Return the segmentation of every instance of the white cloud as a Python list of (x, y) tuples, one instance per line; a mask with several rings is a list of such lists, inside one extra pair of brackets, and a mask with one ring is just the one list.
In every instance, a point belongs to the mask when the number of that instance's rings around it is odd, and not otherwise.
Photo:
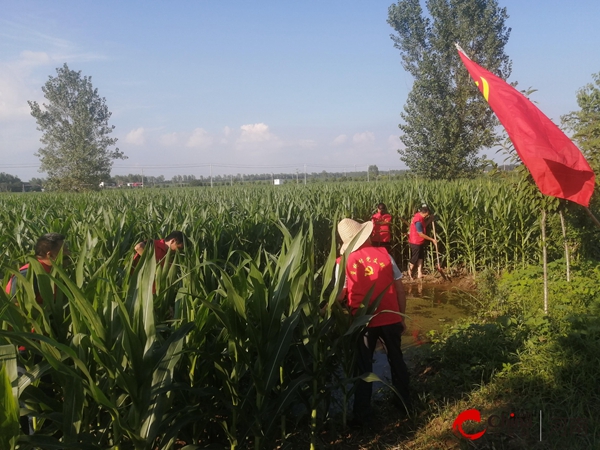
[(145, 142), (145, 131), (143, 127), (141, 127), (131, 131), (127, 134), (125, 138), (125, 142), (134, 145), (143, 145)]
[(29, 91), (28, 87), (25, 82), (13, 73), (0, 66), (0, 119), (13, 119), (19, 117), (26, 117), (29, 113), (30, 109), (27, 103)]
[[(0, 120), (15, 120), (29, 118), (30, 109), (27, 100), (34, 100), (41, 104), (44, 100), (41, 89), (40, 76), (40, 71), (61, 65), (65, 61), (86, 61), (103, 58), (102, 56), (89, 54), (64, 53), (64, 50), (74, 46), (66, 41), (58, 40), (52, 41), (55, 46), (62, 43), (58, 49), (60, 53), (50, 52), (25, 50), (20, 53), (18, 58), (8, 61), (0, 62)], [(53, 77), (55, 72), (51, 70)], [(48, 79), (44, 76), (44, 80)]]
[(360, 133), (356, 133), (353, 137), (353, 143), (357, 145), (369, 144), (375, 141), (375, 137), (374, 133), (368, 131), (366, 132)]
[(179, 137), (178, 133), (175, 132), (171, 133), (162, 135), (159, 139), (161, 144), (165, 146), (173, 146), (177, 145), (179, 141)]
[(213, 141), (212, 137), (211, 137), (207, 131), (202, 128), (196, 128), (192, 133), (186, 144), (187, 147), (199, 148), (200, 147), (207, 147), (211, 145)]
[(0, 63), (0, 120), (9, 119), (7, 120), (21, 119), (29, 116), (30, 110), (27, 101), (30, 100), (42, 101), (42, 92), (39, 86), (33, 87), (32, 73), (36, 67), (49, 64), (51, 59), (46, 52), (37, 52), (25, 51), (20, 54), (18, 59), (8, 62)]
[(269, 127), (263, 123), (256, 124), (249, 124), (241, 126), (241, 134), (237, 141), (238, 144), (251, 143), (260, 143), (272, 141), (277, 140), (277, 137), (269, 131)]
[(333, 140), (332, 145), (336, 146), (344, 144), (347, 140), (347, 136), (344, 134), (338, 136)]

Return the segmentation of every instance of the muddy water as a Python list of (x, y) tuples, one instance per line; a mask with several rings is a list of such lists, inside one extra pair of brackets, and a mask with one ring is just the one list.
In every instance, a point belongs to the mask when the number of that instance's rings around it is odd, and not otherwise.
[[(451, 325), (459, 319), (469, 316), (474, 310), (470, 300), (473, 293), (460, 289), (451, 283), (429, 284), (422, 282), (405, 283), (407, 297), (406, 322), (407, 330), (402, 337), (402, 347), (405, 360), (410, 369), (413, 364), (415, 349), (427, 342), (427, 333), (431, 330), (441, 331), (444, 326)], [(391, 382), (390, 372), (384, 347), (379, 345), (374, 355), (373, 372), (383, 380)], [(384, 385), (379, 382), (374, 382), (374, 399), (382, 396), (385, 391)]]
[(431, 330), (441, 330), (444, 326), (449, 325), (473, 312), (471, 298), (473, 293), (458, 288), (451, 283), (429, 284), (415, 282), (410, 284), (405, 284), (407, 299), (406, 320), (407, 330), (402, 338), (402, 348), (405, 349), (422, 344), (427, 341), (427, 333)]

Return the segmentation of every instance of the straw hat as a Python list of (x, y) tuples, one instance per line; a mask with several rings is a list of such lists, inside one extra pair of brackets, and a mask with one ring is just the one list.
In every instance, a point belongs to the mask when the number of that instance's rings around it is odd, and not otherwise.
[(356, 250), (367, 241), (367, 239), (371, 236), (373, 228), (373, 224), (371, 221), (363, 223), (358, 222), (349, 218), (345, 218), (340, 221), (337, 226), (338, 232), (343, 242), (340, 252), (344, 253), (350, 244), (354, 241), (353, 251)]

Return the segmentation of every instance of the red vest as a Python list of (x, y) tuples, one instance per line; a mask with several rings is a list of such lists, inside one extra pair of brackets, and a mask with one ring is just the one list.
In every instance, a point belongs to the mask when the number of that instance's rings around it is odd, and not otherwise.
[[(164, 258), (169, 250), (169, 246), (165, 243), (164, 238), (160, 240), (153, 240), (154, 249), (156, 262), (164, 266)], [(140, 258), (140, 255), (136, 253), (134, 256), (133, 268), (134, 266), (135, 268)]]
[(353, 252), (348, 256), (346, 270), (348, 303), (353, 315), (360, 306), (363, 300), (370, 289), (375, 286), (370, 302), (374, 302), (379, 295), (384, 292), (383, 296), (376, 311), (377, 315), (372, 318), (368, 327), (376, 327), (401, 322), (402, 316), (391, 313), (379, 313), (385, 310), (399, 312), (399, 308), (394, 280), (392, 265), (389, 254), (385, 248), (366, 246)]
[(420, 245), (424, 243), (425, 239), (420, 236), (416, 228), (416, 223), (421, 221), (423, 233), (425, 233), (426, 226), (424, 217), (418, 211), (414, 216), (411, 222), (409, 231), (408, 242), (412, 244)]
[[(16, 283), (17, 281), (15, 276), (12, 276), (9, 280), (4, 291), (11, 296), (16, 289)], [(37, 287), (37, 283), (34, 281), (34, 289), (36, 297), (37, 304), (42, 304), (43, 300)], [(21, 267), (18, 271), (24, 276), (26, 276), (30, 266), (29, 263)], [(43, 262), (39, 261), (46, 273), (50, 273), (52, 268), (52, 267), (47, 265)]]
[[(15, 276), (12, 276), (6, 286), (5, 291), (7, 294), (12, 295), (16, 289), (16, 283), (17, 281)], [(43, 302), (43, 300), (38, 289), (36, 280), (34, 283), (34, 290), (36, 297), (36, 302), (41, 305)], [(26, 276), (30, 266), (30, 264), (26, 264), (19, 269), (21, 275)], [(41, 261), (39, 261), (42, 266), (47, 273), (50, 273), (52, 268)], [(24, 351), (27, 349), (23, 346), (19, 346), (18, 351)], [(34, 328), (30, 332), (35, 333)]]
[[(153, 240), (154, 249), (156, 262), (163, 266), (165, 261), (165, 257), (170, 247), (165, 243), (164, 239), (160, 240)], [(140, 256), (137, 252), (134, 256), (133, 262), (131, 270), (132, 275), (138, 263), (140, 258)], [(153, 294), (157, 293), (156, 292), (156, 287), (154, 282), (153, 285)]]
[(377, 213), (372, 216), (373, 225), (372, 240), (374, 242), (390, 242), (390, 235), (391, 237), (390, 228), (390, 224), (386, 224), (380, 225), (375, 222), (378, 222), (384, 220), (391, 223), (392, 219), (391, 214), (383, 214)]

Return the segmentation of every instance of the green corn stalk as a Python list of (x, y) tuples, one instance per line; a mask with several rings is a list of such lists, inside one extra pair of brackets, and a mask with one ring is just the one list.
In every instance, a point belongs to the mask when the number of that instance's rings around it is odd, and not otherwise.
[(3, 406), (0, 410), (0, 448), (14, 450), (20, 433), (19, 418), (19, 411), (17, 389), (12, 385), (16, 383), (17, 375), (16, 353), (14, 345), (0, 345), (0, 396)]

